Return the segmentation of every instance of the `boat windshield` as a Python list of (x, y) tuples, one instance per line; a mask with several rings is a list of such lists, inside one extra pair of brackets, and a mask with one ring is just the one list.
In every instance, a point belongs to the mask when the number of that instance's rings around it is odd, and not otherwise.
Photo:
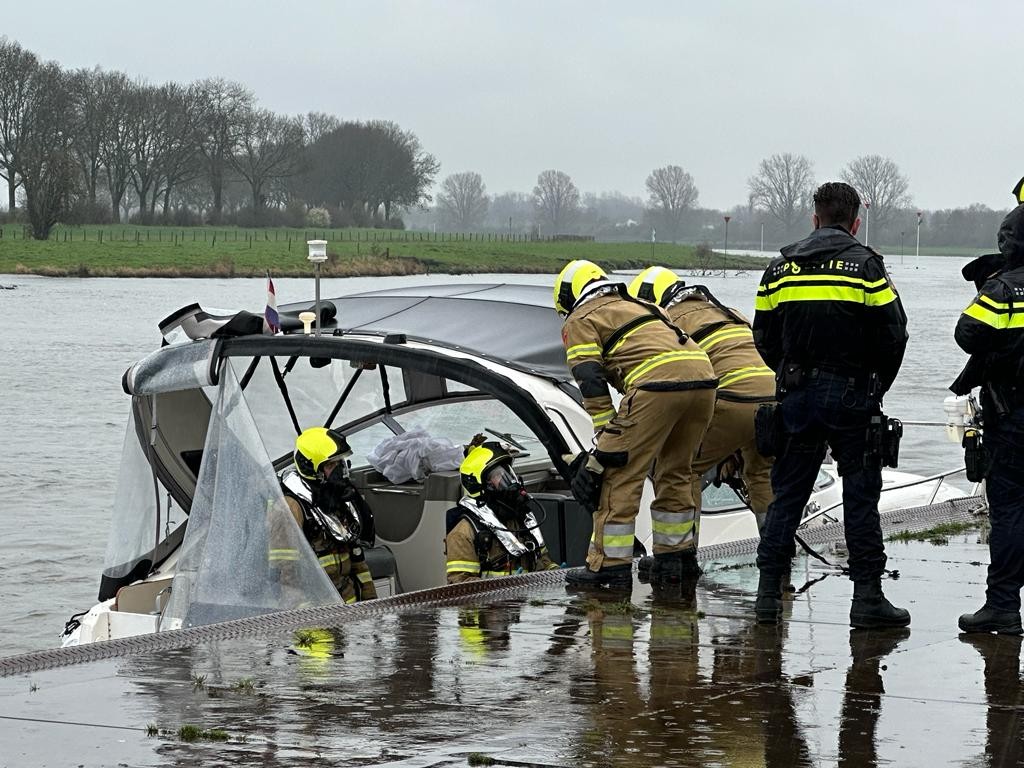
[[(368, 465), (367, 455), (382, 441), (399, 433), (423, 428), (431, 437), (448, 439), (457, 444), (465, 444), (476, 434), (484, 432), (521, 445), (524, 450), (540, 457), (547, 453), (540, 442), (518, 415), (491, 395), (445, 377), (388, 366), (356, 367), (347, 360), (316, 361), (314, 366), (308, 358), (274, 360), (240, 357), (228, 359), (237, 376), (245, 383), (245, 396), (268, 453), (280, 463), (292, 452), (297, 431), (312, 426), (325, 425), (336, 410), (330, 425), (345, 434), (353, 451), (351, 461), (355, 467)], [(282, 394), (282, 380), (288, 399)]]

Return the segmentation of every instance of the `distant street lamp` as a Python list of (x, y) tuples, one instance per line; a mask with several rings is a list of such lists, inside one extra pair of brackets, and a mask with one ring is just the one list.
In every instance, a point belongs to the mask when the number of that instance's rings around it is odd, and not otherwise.
[(863, 203), (866, 210), (865, 239), (864, 242), (865, 246), (867, 246), (869, 242), (870, 226), (870, 211), (871, 203), (866, 201)]
[(308, 251), (308, 260), (314, 264), (315, 274), (315, 337), (321, 336), (320, 289), (320, 272), (321, 264), (327, 260), (326, 248), (327, 244), (327, 240), (311, 240), (307, 241)]
[(656, 230), (652, 226), (651, 233), (651, 261), (653, 266), (655, 256)]
[(728, 253), (728, 230), (729, 222), (732, 217), (726, 214), (723, 218), (725, 222), (723, 265), (723, 275), (725, 272)]
[(918, 210), (917, 214), (917, 233), (916, 242), (915, 257), (919, 257), (920, 243), (920, 230), (922, 222), (922, 212)]
[(763, 255), (764, 249), (764, 226), (765, 226), (764, 222), (761, 222), (760, 227), (760, 250)]

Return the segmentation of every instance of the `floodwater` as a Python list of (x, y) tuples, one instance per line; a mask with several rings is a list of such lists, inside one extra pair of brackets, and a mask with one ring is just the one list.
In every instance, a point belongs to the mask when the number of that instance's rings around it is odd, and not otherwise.
[[(0, 579), (6, 615), (0, 626), (0, 656), (54, 646), (65, 619), (95, 603), (129, 402), (119, 383), (125, 369), (160, 344), (157, 322), (180, 307), (197, 301), (206, 308), (243, 308), (261, 312), (266, 300), (264, 279), (64, 279), (0, 275), (0, 285), (16, 285), (15, 290), (0, 290), (0, 517)], [(911, 339), (903, 369), (885, 405), (889, 414), (909, 420), (943, 420), (942, 398), (965, 359), (951, 338), (958, 311), (973, 298), (973, 289), (958, 276), (963, 259), (923, 257), (889, 265), (909, 314)], [(946, 441), (940, 428), (908, 426), (901, 451), (901, 469), (927, 474), (963, 465), (960, 447)], [(525, 282), (549, 285), (553, 277), (532, 275), (429, 276), (324, 280), (323, 297), (411, 284), (466, 282)], [(720, 298), (751, 314), (759, 272), (686, 278), (709, 286)], [(312, 280), (283, 279), (275, 281), (279, 303), (310, 299), (313, 292)]]
[[(1017, 638), (960, 639), (955, 616), (982, 603), (987, 548), (974, 533), (938, 547), (927, 543), (889, 543), (890, 566), (904, 575), (885, 584), (888, 596), (914, 614), (911, 631), (851, 632), (847, 624), (850, 583), (800, 558), (782, 627), (760, 628), (751, 622), (757, 575), (750, 559), (711, 564), (694, 593), (657, 591), (638, 583), (630, 596), (576, 594), (551, 586), (504, 601), (415, 610), (277, 637), (201, 644), (184, 650), (86, 664), (0, 679), (0, 766), (205, 764), (457, 766), (477, 752), (511, 766), (855, 766), (1014, 765), (1024, 759), (1019, 726), (1021, 641)], [(85, 280), (0, 276), (0, 284), (18, 286), (0, 293), (0, 562), (5, 619), (0, 625), (0, 656), (54, 646), (64, 619), (94, 603), (128, 404), (119, 382), (125, 368), (158, 344), (157, 321), (184, 304), (261, 310), (266, 294), (263, 280)], [(952, 327), (974, 291), (959, 278), (960, 259), (909, 258), (890, 267), (909, 313), (912, 338), (903, 370), (885, 410), (907, 420), (941, 420), (945, 388), (965, 361), (952, 342)], [(928, 474), (963, 464), (959, 450), (937, 428), (909, 427), (899, 468)], [(698, 278), (731, 304), (749, 311), (759, 275), (752, 272)], [(324, 296), (424, 281), (414, 278), (325, 280)], [(430, 282), (551, 281), (544, 276), (432, 276)], [(276, 283), (281, 304), (310, 297), (310, 281), (281, 280)], [(178, 731), (186, 726), (223, 734), (228, 741), (184, 741)]]
[[(557, 584), (498, 601), (397, 611), (389, 616), (256, 639), (204, 643), (185, 649), (0, 678), (0, 765), (159, 766), (184, 765), (465, 766), (473, 753), (512, 766), (767, 766), (1010, 766), (1024, 759), (1019, 723), (1021, 638), (957, 636), (954, 615), (977, 604), (984, 581), (986, 548), (973, 533), (940, 546), (919, 542), (889, 544), (890, 564), (904, 575), (884, 583), (888, 596), (913, 612), (911, 630), (851, 631), (848, 626), (850, 582), (806, 561), (795, 570), (781, 626), (759, 627), (752, 620), (756, 570), (749, 561), (713, 562), (696, 588), (657, 589), (636, 582), (631, 593), (571, 592)], [(182, 727), (220, 732), (225, 741), (184, 741)]]

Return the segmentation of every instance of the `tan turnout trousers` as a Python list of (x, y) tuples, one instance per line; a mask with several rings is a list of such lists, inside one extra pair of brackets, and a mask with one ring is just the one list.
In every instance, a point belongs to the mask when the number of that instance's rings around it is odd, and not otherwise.
[(701, 499), (701, 476), (738, 450), (743, 458), (742, 476), (749, 494), (750, 506), (756, 517), (760, 528), (773, 497), (770, 479), (772, 459), (764, 457), (756, 450), (754, 430), (754, 416), (760, 404), (756, 402), (737, 402), (722, 398), (720, 394), (716, 401), (711, 422), (693, 464), (694, 479), (691, 485), (695, 507), (699, 510)]
[(626, 465), (620, 468), (606, 468), (587, 561), (590, 570), (632, 563), (635, 526), (645, 479), (653, 462), (655, 498), (651, 506), (654, 552), (658, 554), (696, 550), (698, 509), (694, 502), (692, 462), (714, 411), (715, 390), (706, 388), (670, 391), (630, 390), (623, 398), (616, 413), (602, 433), (599, 445), (603, 451), (629, 453)]

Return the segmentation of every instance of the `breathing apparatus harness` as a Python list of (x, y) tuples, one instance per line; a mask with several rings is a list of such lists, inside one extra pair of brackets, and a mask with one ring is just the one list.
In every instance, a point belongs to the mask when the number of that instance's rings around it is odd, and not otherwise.
[[(330, 505), (331, 509), (324, 509), (326, 498), (320, 498), (296, 470), (290, 468), (282, 474), (281, 482), (287, 493), (299, 502), (303, 515), (303, 532), (310, 541), (323, 539), (335, 545), (346, 546), (357, 544), (372, 547), (374, 536), (372, 517), (356, 491), (350, 499), (339, 499)], [(334, 493), (342, 494), (340, 489)]]
[(490, 551), (495, 540), (499, 542), (510, 558), (529, 560), (532, 567), (545, 544), (540, 527), (545, 518), (544, 511), (537, 501), (524, 492), (523, 496), (532, 505), (542, 512), (539, 522), (533, 510), (526, 511), (522, 516), (523, 527), (513, 527), (509, 525), (517, 516), (511, 516), (504, 520), (483, 500), (478, 501), (469, 497), (464, 497), (458, 502), (459, 517), (468, 521), (474, 530), (474, 547), (482, 570), (494, 570), (500, 560), (491, 560)]

